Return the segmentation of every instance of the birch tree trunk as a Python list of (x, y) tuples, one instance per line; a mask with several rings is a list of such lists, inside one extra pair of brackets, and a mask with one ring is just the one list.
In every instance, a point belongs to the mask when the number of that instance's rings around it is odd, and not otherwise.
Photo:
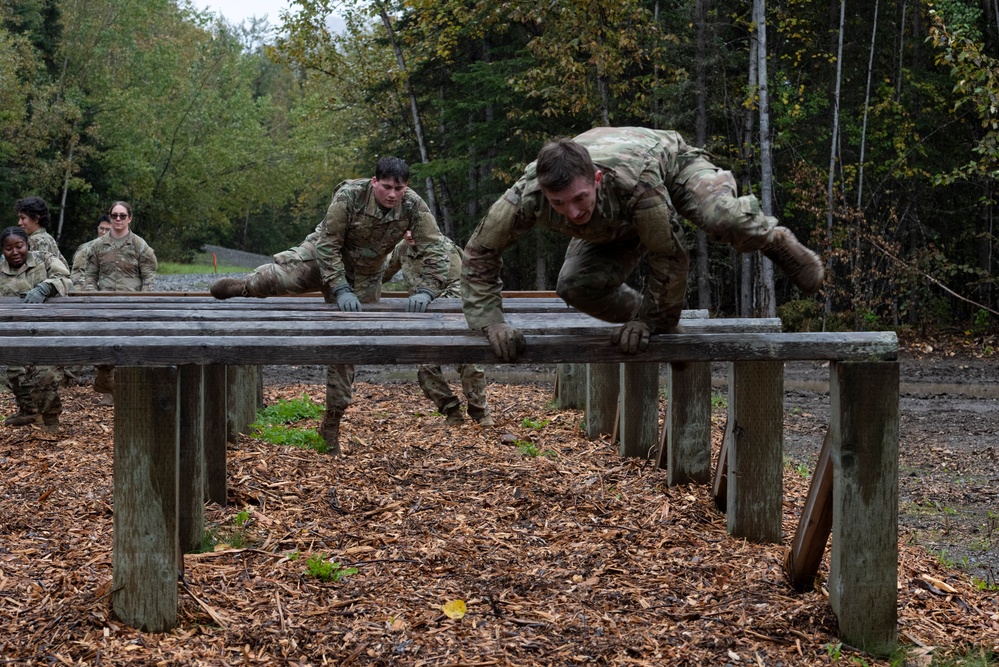
[[(705, 58), (707, 35), (707, 26), (706, 17), (710, 0), (695, 0), (695, 18), (697, 29), (695, 53), (696, 110), (695, 128), (695, 145), (702, 148), (706, 145), (706, 67)], [(699, 309), (711, 311), (711, 299), (707, 236), (705, 231), (699, 228), (696, 232), (697, 256), (696, 275)]]
[[(845, 0), (840, 1), (840, 16), (834, 97), (833, 102), (833, 121), (827, 193), (827, 244), (831, 249), (833, 238), (833, 226), (835, 170), (837, 149), (839, 141), (839, 114), (842, 73), (843, 39), (845, 16)], [(825, 300), (824, 315), (826, 319), (831, 312), (831, 297), (828, 291)], [(830, 276), (833, 268), (827, 264), (827, 272)]]
[[(753, 284), (754, 272), (753, 268), (757, 253), (743, 253), (737, 256), (741, 259), (740, 265), (741, 269), (739, 308), (740, 317), (751, 317), (755, 308)], [(754, 114), (753, 105), (749, 104), (746, 109), (744, 119), (744, 131), (741, 147), (743, 162), (745, 166), (741, 178), (743, 191), (748, 192), (751, 188), (750, 168), (753, 156), (753, 142)], [(750, 51), (747, 89), (750, 95), (755, 97), (757, 82), (757, 73), (758, 61), (756, 57), (757, 49), (757, 35), (754, 29), (750, 37)]]
[(866, 85), (859, 159), (858, 174), (857, 197), (857, 208), (862, 209), (862, 198), (864, 171), (864, 164), (868, 115), (870, 104), (870, 95), (875, 49), (876, 37), (878, 25), (878, 18), (879, 0), (875, 0), (872, 33)]
[[(767, 67), (766, 16), (765, 0), (754, 0), (754, 13), (758, 36), (756, 52), (758, 75), (760, 134), (761, 183), (761, 204), (764, 215), (773, 216), (773, 200), (772, 155), (769, 125), (769, 109)], [(764, 258), (759, 262), (760, 272), (757, 294), (759, 315), (763, 317), (776, 317), (776, 297), (774, 285), (774, 271), (772, 263)]]

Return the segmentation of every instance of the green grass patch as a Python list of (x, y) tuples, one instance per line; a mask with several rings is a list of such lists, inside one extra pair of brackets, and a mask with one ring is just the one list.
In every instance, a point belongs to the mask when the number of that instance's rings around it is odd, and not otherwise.
[(312, 576), (322, 581), (330, 581), (337, 583), (349, 576), (357, 573), (359, 568), (353, 567), (344, 567), (341, 563), (330, 560), (326, 560), (325, 554), (314, 554), (307, 560), (307, 573)]
[(169, 262), (158, 262), (157, 274), (170, 275), (203, 274), (218, 272), (220, 274), (243, 273), (248, 273), (251, 269), (244, 267), (221, 265), (216, 268), (210, 262), (207, 264), (184, 264)]
[(304, 394), (299, 398), (288, 400), (280, 400), (275, 404), (268, 406), (257, 413), (257, 418), (250, 426), (252, 435), (257, 438), (279, 446), (290, 446), (324, 453), (328, 452), (328, 446), (316, 429), (295, 428), (287, 425), (305, 419), (317, 419), (323, 414), (324, 408)]

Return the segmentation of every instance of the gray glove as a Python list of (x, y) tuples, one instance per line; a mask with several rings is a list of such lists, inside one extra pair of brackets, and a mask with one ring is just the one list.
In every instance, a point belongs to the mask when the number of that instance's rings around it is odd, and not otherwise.
[(47, 297), (51, 296), (55, 289), (50, 283), (42, 282), (37, 285), (25, 294), (22, 300), (23, 303), (43, 303)]
[(334, 294), (337, 304), (341, 311), (348, 312), (359, 312), (362, 310), (360, 302), (351, 288), (347, 286), (343, 286), (336, 290)]
[(489, 324), (483, 329), (495, 354), (504, 361), (511, 362), (515, 360), (519, 354), (526, 349), (526, 341), (522, 333), (505, 322)]
[(406, 306), (406, 312), (425, 313), (429, 304), (434, 298), (432, 293), (424, 289), (419, 289), (409, 297)]
[(639, 320), (633, 320), (614, 330), (611, 336), (611, 344), (618, 346), (621, 351), (627, 354), (633, 354), (647, 349), (649, 345), (651, 330), (648, 324)]

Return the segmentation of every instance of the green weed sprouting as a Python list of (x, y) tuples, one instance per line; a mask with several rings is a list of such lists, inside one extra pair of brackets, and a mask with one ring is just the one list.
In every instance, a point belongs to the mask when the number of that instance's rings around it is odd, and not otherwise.
[(322, 581), (330, 581), (337, 583), (349, 576), (356, 574), (359, 570), (355, 567), (344, 567), (341, 563), (325, 559), (325, 554), (314, 554), (307, 560), (307, 573), (312, 576)]
[(520, 425), (524, 428), (529, 428), (537, 430), (541, 430), (550, 423), (549, 419), (534, 420), (528, 417), (525, 417)]
[(306, 419), (316, 419), (323, 414), (323, 406), (311, 400), (307, 395), (303, 394), (300, 398), (289, 400), (280, 400), (258, 412), (256, 421), (251, 424), (251, 433), (254, 437), (279, 446), (291, 446), (326, 453), (328, 448), (326, 442), (315, 429), (292, 428), (286, 424)]

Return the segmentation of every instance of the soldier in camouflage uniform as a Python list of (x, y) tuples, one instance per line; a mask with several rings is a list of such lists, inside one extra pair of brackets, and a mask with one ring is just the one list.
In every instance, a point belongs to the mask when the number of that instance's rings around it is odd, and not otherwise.
[(68, 266), (65, 257), (61, 254), (57, 242), (46, 230), (51, 220), (50, 212), (46, 202), (41, 197), (33, 196), (18, 200), (15, 205), (15, 211), (18, 216), (18, 225), (28, 233), (30, 249), (36, 251), (47, 252), (58, 258), (64, 265)]
[[(483, 330), (498, 357), (513, 362), (526, 345), (523, 334), (506, 323), (502, 311), (500, 270), (502, 251), (537, 224), (571, 237), (556, 289), (567, 304), (604, 321), (622, 323), (611, 335), (611, 343), (630, 355), (648, 347), (650, 333), (676, 333), (686, 290), (688, 257), (679, 215), (702, 227), (713, 240), (727, 242), (739, 251), (762, 250), (806, 295), (818, 291), (825, 277), (821, 260), (772, 217), (764, 216), (754, 195), (739, 197), (733, 175), (711, 164), (705, 151), (688, 146), (677, 132), (634, 127), (597, 127), (574, 138), (548, 143), (518, 181), (490, 209), (466, 245), (462, 277), (463, 308), (470, 328)], [(642, 293), (624, 283), (644, 257), (649, 268)]]
[[(158, 263), (153, 249), (140, 237), (131, 231), (132, 210), (128, 202), (116, 201), (109, 210), (111, 229), (108, 233), (94, 241), (87, 251), (84, 273), (84, 291), (112, 291), (149, 292), (154, 290)], [(94, 386), (95, 391), (104, 395), (101, 400), (102, 405), (113, 405), (114, 379), (113, 366), (97, 366), (97, 375)]]
[[(374, 178), (343, 181), (336, 187), (325, 218), (303, 244), (275, 257), (275, 265), (260, 267), (245, 279), (222, 279), (211, 285), (211, 294), (220, 299), (241, 296), (268, 296), (320, 289), (328, 303), (336, 301), (341, 311), (360, 312), (362, 303), (374, 303), (380, 298), (383, 268), (386, 259), (408, 229), (412, 232), (418, 253), (425, 257), (423, 271), (406, 306), (407, 312), (425, 312), (428, 304), (440, 294), (446, 282), (449, 260), (438, 245), (440, 237), (436, 221), (423, 199), (408, 187), (409, 167), (397, 157), (384, 157), (377, 162)], [(351, 402), (354, 365), (332, 365), (327, 368), (326, 410), (319, 430), (332, 453), (339, 453), (339, 426), (344, 412)]]
[(88, 249), (95, 244), (99, 239), (107, 234), (111, 229), (110, 217), (106, 214), (102, 214), (99, 218), (97, 231), (98, 237), (79, 246), (73, 256), (71, 271), (71, 280), (74, 288), (82, 290), (85, 288), (85, 273)]
[[(426, 396), (434, 403), (449, 425), (455, 425), (463, 422), (460, 399), (452, 392), (443, 374), (441, 365), (420, 365), (417, 375), (420, 386)], [(482, 426), (493, 426), (494, 422), (487, 406), (485, 375), (481, 367), (471, 364), (456, 364), (457, 369), (468, 405), (468, 415)], [(413, 286), (418, 285), (423, 266), (422, 258), (416, 251), (411, 234), (408, 230), (403, 240), (396, 245), (386, 265), (384, 280), (389, 281), (400, 269), (408, 291), (413, 291)], [(440, 243), (450, 260), (448, 280), (440, 297), (449, 298), (460, 297), (460, 280), (462, 252), (448, 237), (442, 235)]]
[[(26, 303), (43, 303), (49, 296), (64, 295), (70, 290), (69, 271), (57, 257), (49, 253), (29, 250), (29, 235), (20, 227), (10, 227), (0, 232), (0, 245), (3, 255), (0, 265), (0, 296), (19, 296)], [(19, 412), (5, 419), (4, 424), (11, 426), (21, 426), (39, 423), (45, 431), (54, 432), (58, 430), (58, 417), (62, 410), (58, 387), (62, 379), (62, 372), (56, 367), (39, 365), (9, 366), (6, 371), (6, 380), (14, 394)]]

